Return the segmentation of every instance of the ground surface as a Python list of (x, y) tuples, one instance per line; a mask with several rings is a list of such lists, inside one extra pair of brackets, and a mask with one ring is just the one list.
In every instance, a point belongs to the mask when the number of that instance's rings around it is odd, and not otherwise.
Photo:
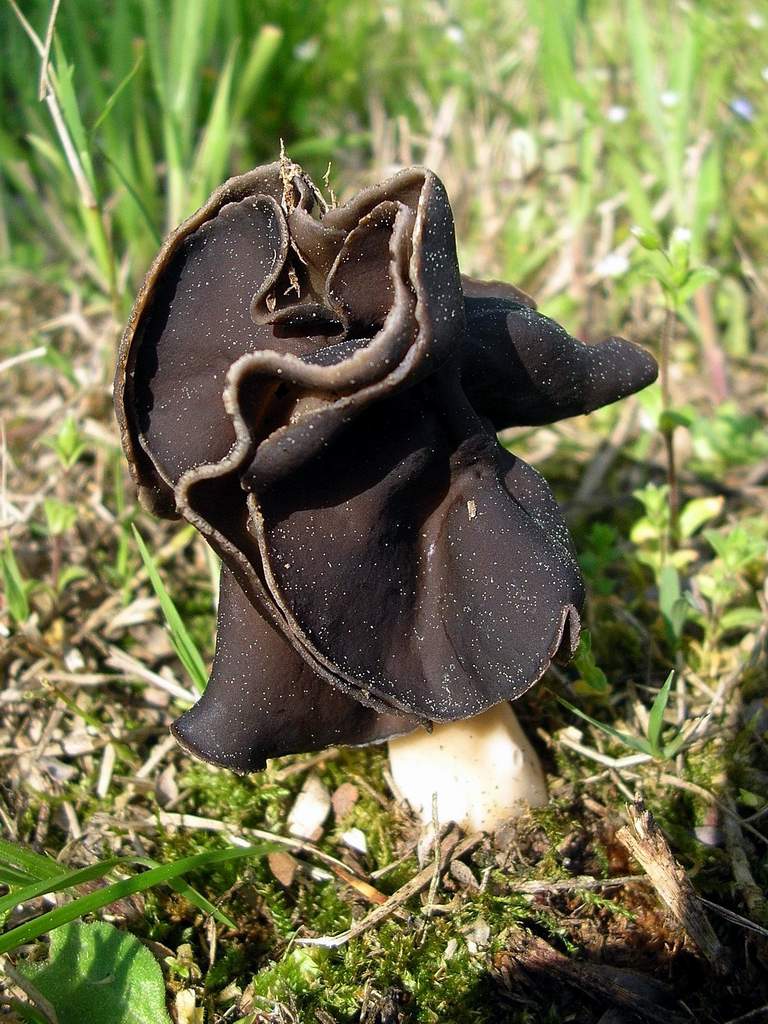
[[(765, 179), (768, 108), (768, 29), (758, 5), (517, 4), (505, 18), (468, 1), (451, 5), (262, 5), (256, 26), (251, 5), (127, 4), (109, 24), (96, 4), (63, 5), (57, 21), (75, 89), (58, 54), (55, 93), (86, 180), (77, 187), (45, 106), (36, 101), (40, 62), (9, 7), (2, 10), (2, 87), (14, 112), (1, 132), (0, 253), (3, 257), (0, 350), (2, 590), (0, 609), (0, 817), (3, 839), (80, 868), (119, 853), (166, 862), (287, 831), (287, 816), (307, 780), (333, 801), (320, 835), (302, 847), (196, 869), (186, 879), (230, 917), (223, 925), (166, 885), (127, 897), (95, 914), (144, 941), (163, 968), (168, 1006), (181, 1022), (603, 1022), (666, 1018), (721, 1024), (768, 1019), (766, 564), (768, 485), (768, 196)], [(280, 136), (318, 180), (331, 159), (331, 184), (340, 196), (404, 163), (425, 162), (443, 176), (453, 203), (464, 270), (517, 282), (580, 338), (619, 333), (668, 354), (668, 397), (660, 388), (589, 417), (503, 436), (504, 443), (542, 470), (564, 506), (589, 586), (590, 652), (548, 676), (518, 708), (548, 771), (552, 803), (493, 836), (467, 842), (448, 832), (439, 873), (407, 809), (392, 798), (382, 749), (287, 758), (244, 780), (194, 763), (169, 740), (167, 726), (194, 696), (129, 527), (136, 523), (204, 660), (213, 653), (215, 567), (195, 532), (141, 514), (119, 452), (109, 393), (116, 341), (132, 295), (161, 235), (228, 173), (274, 157)], [(658, 878), (632, 857), (618, 835), (634, 799), (642, 797), (685, 873), (671, 882), (671, 911)], [(48, 954), (45, 937), (11, 951), (1, 1013), (9, 1019), (70, 1020), (65, 1005), (29, 1010), (18, 970)], [(336, 948), (302, 945), (300, 939), (338, 935), (413, 880), (372, 927)], [(653, 732), (652, 702), (672, 669), (676, 674), (654, 757), (638, 748)], [(663, 433), (674, 427), (678, 529), (670, 523), (669, 461)], [(51, 908), (40, 896), (9, 912), (6, 930)], [(630, 738), (621, 740), (564, 708), (559, 697)], [(32, 3), (26, 15), (44, 38), (48, 4)], [(104, 884), (92, 881), (58, 894), (61, 905)], [(691, 907), (705, 914), (713, 934), (689, 919)]]

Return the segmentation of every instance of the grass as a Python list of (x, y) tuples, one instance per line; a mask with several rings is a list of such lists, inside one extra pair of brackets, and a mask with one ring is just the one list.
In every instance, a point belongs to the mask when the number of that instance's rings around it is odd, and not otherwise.
[[(61, 4), (48, 47), (50, 3), (25, 2), (26, 32), (9, 3), (0, 6), (0, 77), (5, 113), (0, 132), (0, 452), (0, 667), (0, 818), (4, 844), (53, 866), (62, 885), (25, 877), (25, 862), (8, 862), (0, 904), (8, 911), (4, 1018), (48, 1020), (14, 969), (45, 956), (43, 915), (104, 917), (145, 941), (163, 966), (169, 1008), (179, 1021), (255, 1024), (262, 1021), (593, 1022), (611, 1005), (607, 994), (562, 984), (536, 985), (519, 967), (522, 935), (543, 937), (576, 967), (591, 963), (654, 974), (699, 1021), (726, 1024), (768, 1003), (760, 967), (768, 925), (766, 840), (766, 386), (768, 382), (768, 35), (759, 5), (514, 1), (493, 11), (475, 0), (445, 4), (168, 0)], [(439, 884), (435, 914), (416, 896), (378, 927), (336, 950), (301, 946), (301, 936), (333, 935), (370, 910), (364, 891), (339, 880), (329, 856), (388, 896), (417, 873), (416, 825), (389, 792), (381, 748), (284, 759), (259, 775), (241, 779), (194, 763), (167, 739), (167, 724), (194, 698), (213, 648), (216, 567), (196, 533), (141, 514), (119, 452), (109, 392), (117, 336), (138, 283), (162, 236), (227, 175), (276, 157), (281, 137), (294, 158), (344, 196), (402, 163), (426, 162), (444, 178), (454, 207), (463, 270), (520, 284), (577, 335), (595, 339), (618, 330), (662, 356), (664, 381), (637, 398), (576, 421), (504, 434), (504, 443), (543, 470), (565, 508), (591, 593), (585, 620), (590, 637), (571, 666), (554, 670), (519, 707), (549, 773), (551, 804), (481, 845)], [(653, 811), (700, 895), (732, 915), (707, 911), (734, 963), (726, 985), (706, 973), (645, 879), (611, 884), (636, 872), (616, 838), (626, 800), (640, 795)], [(350, 783), (356, 796), (310, 847), (286, 849), (286, 816), (310, 773), (332, 793)], [(182, 888), (112, 893), (98, 879), (131, 863), (138, 889), (188, 868)], [(291, 856), (292, 881), (275, 858), (228, 860), (272, 832)], [(365, 835), (367, 853), (353, 852), (344, 839), (353, 828)]]

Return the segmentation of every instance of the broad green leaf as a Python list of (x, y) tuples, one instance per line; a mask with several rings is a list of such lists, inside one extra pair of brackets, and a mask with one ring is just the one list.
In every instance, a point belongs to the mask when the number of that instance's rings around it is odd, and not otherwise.
[(719, 278), (719, 273), (713, 268), (704, 266), (691, 271), (687, 275), (684, 281), (679, 288), (677, 298), (680, 303), (686, 302), (690, 298), (704, 285)]
[(72, 922), (56, 930), (51, 936), (48, 960), (42, 963), (19, 965), (19, 970), (54, 1007), (60, 1024), (83, 1024), (87, 1022), (117, 1024), (171, 1024), (165, 1002), (165, 984), (160, 966), (149, 950), (131, 933), (123, 932), (107, 922)]
[(674, 565), (667, 563), (661, 569), (659, 576), (659, 604), (667, 629), (669, 640), (674, 643), (679, 641), (691, 607), (681, 591), (679, 571)]

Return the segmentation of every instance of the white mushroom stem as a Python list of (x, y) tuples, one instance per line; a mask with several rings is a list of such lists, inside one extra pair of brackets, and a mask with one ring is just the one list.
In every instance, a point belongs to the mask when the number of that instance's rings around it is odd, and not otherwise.
[(521, 814), (528, 807), (541, 806), (547, 802), (546, 782), (540, 762), (509, 704), (501, 703), (470, 719), (435, 725), (431, 733), (423, 729), (389, 741), (389, 753), (392, 778), (399, 793), (426, 824), (433, 817), (433, 794), (437, 799), (437, 816), (441, 823), (454, 821), (468, 831), (493, 831), (506, 821)]

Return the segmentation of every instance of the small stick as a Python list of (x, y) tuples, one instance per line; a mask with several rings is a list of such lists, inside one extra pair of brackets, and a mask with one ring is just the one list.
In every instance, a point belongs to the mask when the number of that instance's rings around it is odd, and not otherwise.
[(50, 1024), (58, 1024), (58, 1017), (53, 1006), (24, 975), (16, 969), (8, 957), (3, 957), (0, 963), (0, 968), (8, 977), (17, 988), (21, 990)]
[(676, 861), (665, 838), (650, 812), (646, 810), (642, 802), (638, 801), (627, 806), (630, 824), (618, 830), (617, 837), (646, 872), (658, 895), (681, 927), (720, 975), (728, 969), (727, 954), (717, 937), (697, 895), (684, 870)]
[[(335, 935), (313, 938), (299, 939), (298, 943), (302, 945), (330, 948), (338, 948), (391, 916), (395, 911), (412, 897), (429, 886), (435, 876), (435, 867), (430, 864), (400, 888), (383, 904), (375, 909), (347, 930)], [(446, 856), (441, 859), (440, 870), (444, 870), (450, 862), (461, 857), (478, 846), (483, 838), (483, 833), (476, 833), (463, 840)]]

